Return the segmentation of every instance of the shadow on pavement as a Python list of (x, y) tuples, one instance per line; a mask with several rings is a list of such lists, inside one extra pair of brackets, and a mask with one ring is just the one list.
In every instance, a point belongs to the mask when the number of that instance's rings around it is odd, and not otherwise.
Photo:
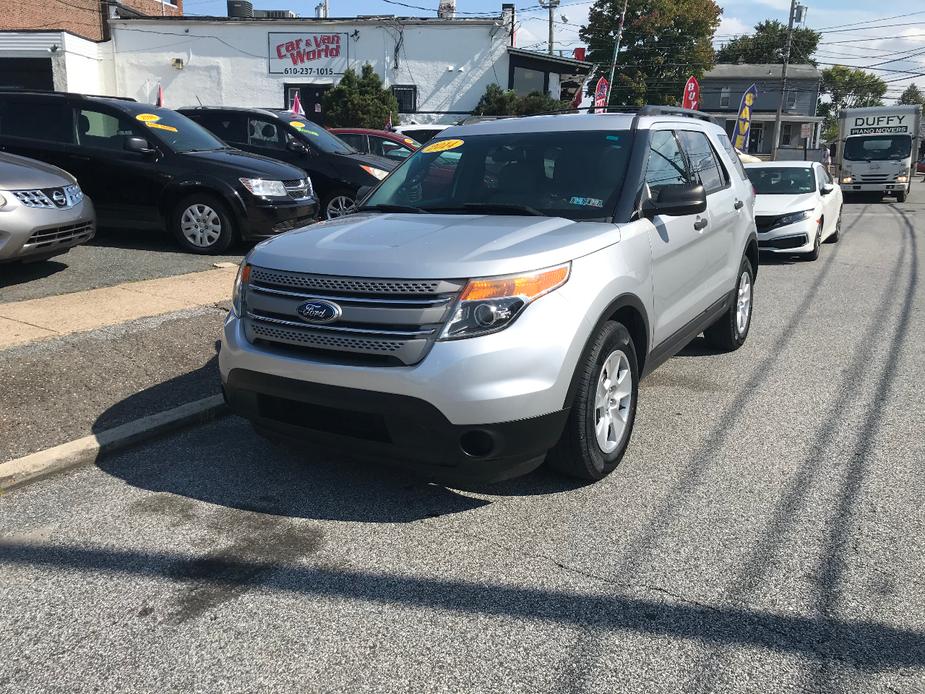
[[(189, 255), (189, 251), (184, 250), (173, 235), (165, 231), (155, 229), (145, 230), (137, 229), (127, 230), (108, 227), (104, 227), (99, 229), (95, 237), (85, 245), (87, 246), (170, 253)], [(248, 243), (237, 240), (222, 254), (231, 255), (238, 253), (244, 253), (252, 247), (254, 243)]]
[(68, 264), (60, 260), (64, 255), (56, 258), (44, 261), (29, 263), (5, 263), (0, 266), (0, 288), (26, 283), (51, 276), (66, 269)]

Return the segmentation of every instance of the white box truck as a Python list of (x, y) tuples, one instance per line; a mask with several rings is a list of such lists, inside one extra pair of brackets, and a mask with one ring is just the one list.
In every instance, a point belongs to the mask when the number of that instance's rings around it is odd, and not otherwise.
[(894, 195), (900, 203), (908, 197), (920, 146), (922, 113), (919, 105), (896, 105), (889, 106), (847, 109), (839, 112), (839, 130), (836, 157), (836, 169), (837, 179), (844, 193), (871, 192)]

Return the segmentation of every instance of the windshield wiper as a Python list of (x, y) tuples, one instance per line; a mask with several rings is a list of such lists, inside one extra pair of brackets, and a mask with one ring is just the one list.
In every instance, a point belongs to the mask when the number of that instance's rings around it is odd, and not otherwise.
[(374, 205), (367, 205), (360, 207), (358, 211), (371, 211), (394, 212), (423, 213), (429, 213), (429, 211), (419, 207), (394, 204), (376, 204)]
[(525, 205), (504, 203), (471, 202), (462, 204), (462, 207), (432, 208), (432, 211), (451, 212), (455, 211), (474, 212), (480, 211), (492, 214), (505, 214), (539, 216), (550, 216), (545, 213), (533, 207)]

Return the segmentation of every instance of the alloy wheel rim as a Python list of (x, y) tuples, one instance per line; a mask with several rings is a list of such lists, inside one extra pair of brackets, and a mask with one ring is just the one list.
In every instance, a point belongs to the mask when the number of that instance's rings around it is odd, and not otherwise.
[(629, 422), (629, 417), (632, 400), (632, 376), (628, 358), (622, 350), (615, 350), (607, 357), (600, 370), (595, 393), (595, 407), (594, 412), (595, 434), (598, 445), (603, 453), (608, 454), (614, 451), (620, 443)]
[(329, 201), (326, 209), (327, 219), (333, 219), (350, 214), (356, 210), (356, 205), (354, 200), (346, 196), (336, 196)]
[(205, 248), (214, 245), (221, 235), (222, 229), (221, 219), (217, 212), (209, 206), (201, 203), (191, 205), (185, 209), (181, 217), (181, 230), (186, 240), (196, 247)]
[(748, 325), (751, 307), (751, 297), (752, 291), (750, 274), (745, 270), (740, 277), (737, 299), (736, 314), (736, 328), (739, 336), (743, 335)]

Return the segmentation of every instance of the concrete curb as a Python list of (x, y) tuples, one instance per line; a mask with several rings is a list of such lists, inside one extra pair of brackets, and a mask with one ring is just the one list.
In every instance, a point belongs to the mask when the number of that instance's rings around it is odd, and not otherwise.
[(227, 408), (221, 395), (216, 395), (179, 406), (169, 410), (135, 420), (108, 430), (63, 444), (0, 464), (0, 491), (19, 486), (76, 466), (94, 462), (103, 456), (184, 427), (213, 420), (227, 413)]

